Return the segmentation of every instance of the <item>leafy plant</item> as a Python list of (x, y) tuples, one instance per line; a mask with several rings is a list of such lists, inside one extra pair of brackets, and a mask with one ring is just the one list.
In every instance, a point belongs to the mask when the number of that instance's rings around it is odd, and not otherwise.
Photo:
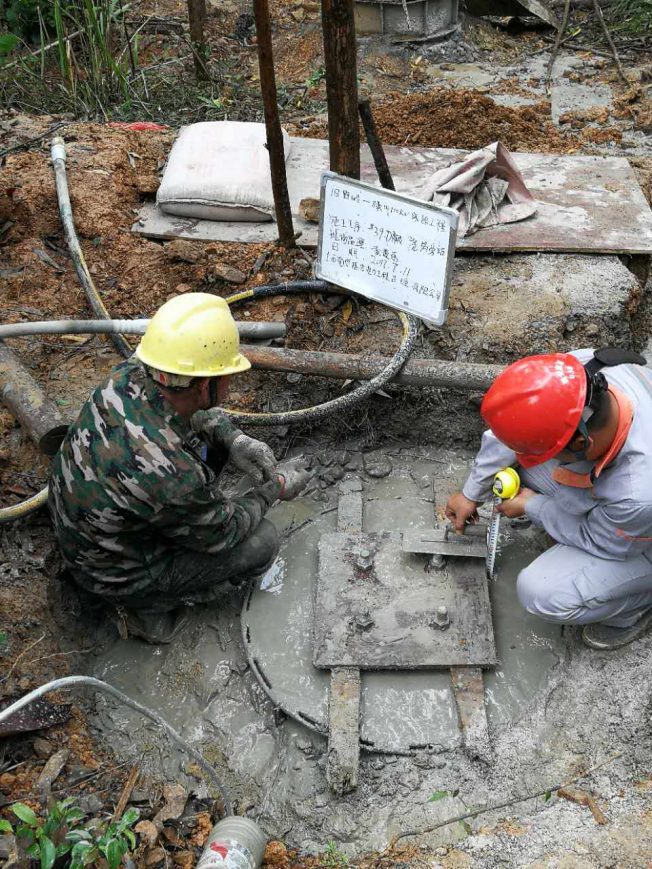
[(0, 34), (0, 65), (2, 65), (9, 54), (19, 45), (20, 41), (19, 37), (12, 33)]
[(459, 793), (459, 788), (451, 792), (445, 791), (436, 791), (429, 797), (428, 802), (437, 802), (447, 797), (457, 797)]
[(85, 829), (76, 829), (67, 834), (66, 840), (72, 845), (70, 869), (82, 869), (95, 863), (101, 855), (105, 859), (109, 869), (117, 869), (126, 853), (136, 847), (136, 837), (130, 828), (138, 820), (139, 814), (138, 809), (132, 808), (126, 812), (119, 822), (111, 823), (101, 822), (88, 824)]
[(314, 88), (318, 86), (323, 79), (324, 81), (326, 73), (324, 66), (318, 67), (312, 71), (306, 83), (309, 88)]
[(614, 7), (610, 16), (613, 23), (613, 30), (618, 31), (628, 31), (640, 34), (652, 30), (652, 0), (622, 0), (619, 4)]
[(73, 844), (66, 841), (66, 836), (71, 829), (83, 820), (84, 814), (78, 806), (74, 806), (75, 799), (71, 797), (61, 802), (51, 802), (45, 819), (39, 819), (31, 808), (25, 804), (19, 802), (13, 806), (13, 812), (23, 823), (17, 827), (16, 832), (19, 848), (28, 857), (40, 860), (42, 869), (50, 869), (56, 859), (70, 852)]
[(42, 28), (52, 31), (54, 24), (54, 10), (52, 0), (0, 0), (0, 12), (12, 34), (26, 41), (30, 41), (40, 36)]
[[(30, 858), (40, 860), (41, 869), (51, 869), (58, 857), (68, 857), (64, 864), (69, 869), (84, 869), (103, 858), (109, 869), (118, 869), (124, 855), (136, 846), (135, 836), (131, 828), (138, 819), (140, 813), (134, 808), (128, 810), (119, 822), (91, 820), (83, 827), (84, 812), (75, 804), (75, 797), (59, 802), (51, 801), (46, 817), (40, 820), (29, 806), (18, 802), (13, 807), (13, 811), (22, 823), (15, 830), (20, 851)], [(0, 831), (11, 832), (11, 825), (5, 821), (0, 821)]]
[(347, 857), (338, 848), (335, 842), (331, 841), (326, 846), (324, 853), (322, 865), (325, 869), (349, 869), (349, 862)]

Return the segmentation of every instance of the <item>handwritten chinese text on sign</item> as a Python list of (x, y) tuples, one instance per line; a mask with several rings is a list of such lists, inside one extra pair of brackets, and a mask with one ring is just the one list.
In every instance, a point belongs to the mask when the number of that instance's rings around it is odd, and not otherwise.
[(445, 322), (448, 312), (448, 300), (458, 218), (457, 211), (421, 201), (327, 171), (321, 178), (321, 206), (316, 277), (439, 325)]

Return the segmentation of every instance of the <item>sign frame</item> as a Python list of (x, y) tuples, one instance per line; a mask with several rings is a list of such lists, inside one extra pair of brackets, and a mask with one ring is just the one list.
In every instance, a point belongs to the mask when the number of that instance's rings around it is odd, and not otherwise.
[[(457, 210), (430, 202), (426, 202), (415, 197), (389, 190), (330, 171), (322, 173), (320, 184), (320, 214), (317, 253), (315, 268), (316, 278), (350, 290), (372, 300), (419, 318), (430, 324), (440, 326), (446, 322), (447, 317), (459, 217)], [(370, 291), (368, 287), (361, 288), (354, 275), (337, 276), (337, 280), (322, 261), (325, 247), (324, 234), (328, 229), (326, 225), (327, 205), (326, 199), (329, 182), (334, 180), (345, 187), (371, 194), (380, 199), (412, 207), (417, 206), (420, 210), (444, 216), (449, 224), (449, 231), (441, 299), (438, 301), (440, 310), (434, 310), (431, 317), (421, 307), (418, 311), (411, 305), (392, 298), (385, 294), (385, 287), (381, 287), (381, 292)]]

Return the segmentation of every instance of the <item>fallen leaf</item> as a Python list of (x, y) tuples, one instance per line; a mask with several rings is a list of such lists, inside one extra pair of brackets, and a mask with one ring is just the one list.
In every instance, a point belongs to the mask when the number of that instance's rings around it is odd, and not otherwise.
[(164, 796), (165, 804), (153, 820), (154, 825), (161, 831), (166, 820), (175, 820), (179, 818), (183, 812), (187, 801), (187, 794), (183, 786), (176, 784), (169, 784), (164, 786)]
[(156, 843), (159, 832), (155, 825), (150, 821), (145, 820), (140, 822), (134, 827), (134, 832), (143, 838), (148, 846), (151, 847)]

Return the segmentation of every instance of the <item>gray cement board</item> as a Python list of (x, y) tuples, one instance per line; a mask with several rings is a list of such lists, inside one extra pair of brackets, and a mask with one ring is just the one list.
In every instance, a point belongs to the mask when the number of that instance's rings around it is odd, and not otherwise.
[[(477, 562), (469, 562), (468, 570), (425, 573), (423, 559), (403, 552), (401, 532), (365, 533), (336, 533), (323, 533), (319, 546), (319, 564), (315, 605), (313, 663), (320, 668), (346, 666), (364, 669), (415, 669), (472, 666), (490, 667), (497, 663), (487, 583)], [(447, 606), (452, 623), (444, 632), (433, 626), (437, 607)], [(366, 571), (357, 566), (358, 553), (366, 547), (373, 554), (373, 565)], [(363, 628), (357, 623), (361, 617)]]
[[(619, 157), (570, 156), (518, 153), (513, 155), (528, 187), (540, 205), (537, 214), (528, 220), (483, 230), (458, 242), (457, 249), (471, 251), (556, 251), (598, 253), (652, 253), (652, 214), (627, 160)], [(189, 240), (252, 243), (267, 243), (277, 239), (276, 223), (239, 223), (186, 219), (164, 214), (152, 203), (146, 203), (132, 228), (133, 232), (156, 239), (184, 238)], [(297, 216), (300, 199), (319, 196), (321, 173), (329, 168), (328, 142), (320, 140), (292, 138), (292, 150), (287, 165), (287, 176), (295, 231), (302, 231), (301, 244), (310, 248), (317, 245), (318, 226)], [(397, 191), (418, 198), (421, 187), (434, 171), (462, 157), (469, 152), (459, 150), (384, 146)], [(378, 185), (377, 174), (367, 145), (361, 147), (361, 180)]]

